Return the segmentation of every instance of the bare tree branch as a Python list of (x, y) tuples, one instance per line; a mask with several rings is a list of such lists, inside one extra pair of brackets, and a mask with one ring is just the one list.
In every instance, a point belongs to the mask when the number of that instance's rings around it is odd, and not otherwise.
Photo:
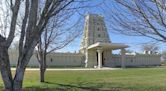
[[(143, 36), (151, 38), (155, 40), (165, 42), (166, 40), (166, 30), (165, 32), (166, 26), (166, 19), (165, 21), (166, 16), (166, 12), (162, 12), (165, 11), (166, 6), (161, 3), (165, 3), (165, 1), (161, 2), (157, 0), (145, 0), (147, 1), (141, 0), (114, 0), (115, 5), (116, 6), (111, 9), (109, 6), (109, 10), (112, 12), (109, 14), (111, 19), (110, 20), (112, 23), (110, 25), (112, 29), (116, 32), (127, 35), (132, 36)], [(116, 8), (117, 7), (119, 8)]]

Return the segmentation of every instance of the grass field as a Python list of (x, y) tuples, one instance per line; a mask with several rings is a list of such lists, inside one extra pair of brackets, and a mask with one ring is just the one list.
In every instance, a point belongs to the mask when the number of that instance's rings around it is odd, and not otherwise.
[[(39, 80), (39, 72), (37, 71), (26, 71), (24, 82), (23, 84), (24, 88), (25, 91), (166, 91), (166, 68), (129, 68), (127, 69), (112, 70), (98, 71), (47, 71), (46, 74), (46, 83), (40, 83)], [(1, 78), (0, 81), (0, 91), (3, 89), (3, 84)]]

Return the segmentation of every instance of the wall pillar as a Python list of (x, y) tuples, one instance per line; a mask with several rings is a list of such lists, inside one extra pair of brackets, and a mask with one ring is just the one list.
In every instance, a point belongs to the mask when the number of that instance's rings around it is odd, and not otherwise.
[(102, 66), (102, 54), (103, 50), (101, 49), (97, 49), (97, 54), (98, 52), (97, 56), (98, 54), (98, 68), (101, 68)]
[(85, 62), (85, 67), (88, 67), (88, 50), (86, 50), (85, 57), (86, 57)]
[(121, 49), (121, 68), (125, 68), (125, 56), (126, 58), (125, 53), (125, 49), (123, 49), (125, 48)]

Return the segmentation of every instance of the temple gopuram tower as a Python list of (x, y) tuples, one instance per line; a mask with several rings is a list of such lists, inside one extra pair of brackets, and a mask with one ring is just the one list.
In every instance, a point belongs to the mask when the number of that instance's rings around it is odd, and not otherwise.
[(102, 16), (95, 14), (88, 14), (87, 16), (86, 14), (84, 28), (83, 37), (81, 42), (80, 49), (82, 53), (86, 53), (86, 49), (89, 48), (87, 47), (98, 42), (105, 43), (111, 43), (110, 39), (109, 38), (109, 37), (105, 24), (103, 16)]
[[(110, 67), (114, 65), (112, 58), (111, 60), (112, 50), (118, 49), (122, 49), (124, 50), (124, 48), (128, 47), (127, 45), (116, 43), (111, 43), (111, 40), (109, 39), (109, 35), (107, 31), (103, 16), (96, 14), (89, 14), (85, 16), (84, 30), (82, 39), (80, 47), (80, 52), (85, 55), (85, 67), (96, 67), (100, 68), (104, 66), (108, 66)], [(123, 63), (122, 63), (123, 65), (125, 64)], [(123, 55), (121, 56), (124, 57)], [(121, 58), (123, 59), (125, 58)], [(123, 53), (124, 55), (124, 52)]]

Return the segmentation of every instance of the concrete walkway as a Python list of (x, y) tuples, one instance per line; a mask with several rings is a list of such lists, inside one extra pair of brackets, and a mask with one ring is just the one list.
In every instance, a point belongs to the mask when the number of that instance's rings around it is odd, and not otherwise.
[[(81, 70), (79, 71), (83, 70), (81, 71), (92, 70), (118, 70), (122, 68), (99, 68), (101, 69), (97, 68), (47, 68), (48, 71), (77, 71)], [(39, 68), (26, 68), (26, 70), (35, 71), (39, 71)], [(16, 70), (16, 68), (11, 68), (11, 70)]]

